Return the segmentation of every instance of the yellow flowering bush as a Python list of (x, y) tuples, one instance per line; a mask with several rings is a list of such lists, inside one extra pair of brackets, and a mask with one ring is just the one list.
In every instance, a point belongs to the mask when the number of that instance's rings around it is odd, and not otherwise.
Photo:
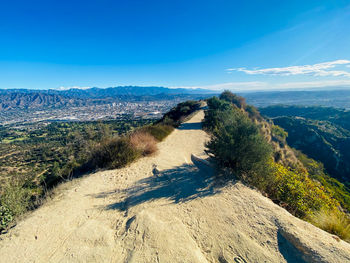
[(274, 177), (273, 185), (266, 190), (272, 197), (278, 200), (292, 213), (300, 217), (303, 217), (321, 209), (331, 210), (336, 209), (339, 204), (325, 189), (320, 183), (309, 178), (307, 172), (302, 172), (288, 169), (282, 165), (271, 161), (271, 166)]

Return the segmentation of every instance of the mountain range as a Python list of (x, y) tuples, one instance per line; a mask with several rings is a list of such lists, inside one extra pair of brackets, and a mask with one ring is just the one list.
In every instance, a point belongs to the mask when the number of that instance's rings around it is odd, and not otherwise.
[[(86, 89), (73, 88), (65, 90), (61, 90), (49, 89), (45, 90), (25, 89), (0, 89), (0, 110), (33, 109), (44, 107), (54, 108), (68, 106), (85, 106), (106, 104), (121, 101), (133, 101), (172, 100), (173, 98), (194, 99), (202, 99), (219, 93), (219, 91), (204, 89), (171, 88), (156, 86), (117, 86), (119, 87), (99, 88), (95, 87)], [(289, 105), (303, 105), (326, 106), (350, 109), (350, 90), (340, 89), (336, 90), (280, 91), (273, 91), (245, 92), (239, 93), (246, 98), (248, 103), (258, 107), (263, 107), (280, 104)]]
[(214, 91), (202, 89), (182, 89), (184, 88), (173, 89), (162, 87), (151, 86), (147, 87), (133, 86), (121, 86), (119, 87), (112, 87), (104, 89), (100, 88), (80, 89), (74, 88), (66, 90), (52, 90), (54, 89), (44, 90), (16, 89), (4, 89), (0, 90), (0, 110), (8, 110), (20, 108), (34, 108), (47, 107), (52, 108), (66, 106), (79, 106), (88, 105), (103, 104), (118, 100), (142, 100), (151, 99), (155, 100), (159, 99), (170, 98), (177, 96), (189, 95), (193, 96), (200, 95), (213, 94)]

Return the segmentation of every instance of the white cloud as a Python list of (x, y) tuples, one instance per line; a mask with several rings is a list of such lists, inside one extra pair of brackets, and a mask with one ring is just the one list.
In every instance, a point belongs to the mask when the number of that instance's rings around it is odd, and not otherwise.
[(221, 91), (226, 89), (233, 90), (237, 90), (248, 89), (248, 90), (252, 89), (256, 89), (267, 88), (267, 83), (263, 82), (230, 82), (228, 83), (222, 83), (210, 85), (196, 86), (179, 86), (169, 87), (172, 88), (179, 88), (196, 89), (200, 88), (202, 89), (217, 90)]
[(341, 65), (346, 65), (346, 67), (350, 67), (350, 60), (337, 60), (333, 61), (309, 65), (295, 66), (275, 68), (255, 69), (250, 70), (245, 68), (231, 68), (226, 70), (229, 72), (236, 71), (243, 72), (250, 75), (260, 74), (265, 75), (279, 75), (283, 76), (298, 75), (325, 76), (330, 76), (337, 77), (341, 76), (350, 77), (350, 72), (342, 70), (329, 70)]
[(315, 81), (295, 82), (290, 82), (272, 85), (271, 86), (272, 89), (284, 90), (291, 89), (309, 89), (326, 88), (332, 90), (330, 89), (345, 88), (350, 88), (350, 80), (330, 80), (326, 81)]
[(83, 87), (79, 86), (67, 86), (69, 87), (60, 86), (60, 87), (55, 90), (63, 90), (61, 91), (65, 90), (74, 89), (79, 89), (84, 90), (92, 88), (88, 86)]
[(195, 86), (191, 86), (171, 87), (174, 88), (185, 88), (194, 89), (198, 88), (214, 90), (218, 91), (229, 90), (237, 92), (255, 91), (282, 90), (294, 90), (317, 89), (327, 89), (331, 90), (333, 89), (350, 88), (350, 80), (328, 80), (326, 81), (316, 81), (294, 82), (276, 83), (274, 84), (266, 82), (233, 82), (216, 84), (212, 85)]

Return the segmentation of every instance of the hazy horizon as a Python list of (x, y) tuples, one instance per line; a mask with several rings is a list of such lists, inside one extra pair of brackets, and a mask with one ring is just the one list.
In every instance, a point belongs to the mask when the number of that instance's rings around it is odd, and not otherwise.
[(122, 86), (100, 87), (92, 86), (94, 87), (78, 87), (80, 86), (70, 87), (48, 88), (47, 89), (43, 88), (39, 89), (21, 88), (0, 88), (0, 90), (22, 90), (39, 91), (37, 92), (50, 90), (59, 91), (80, 90), (101, 89), (117, 88), (126, 87), (133, 87), (142, 88), (155, 87), (171, 89), (181, 89), (192, 90), (207, 91), (211, 93), (220, 93), (226, 90), (229, 90), (236, 93), (241, 94), (247, 93), (264, 92), (284, 92), (312, 91), (350, 91), (350, 87), (323, 87), (305, 88), (299, 87), (301, 88), (293, 88), (283, 89), (279, 88), (261, 89), (231, 89), (227, 88), (221, 89), (210, 89), (210, 87), (177, 87), (155, 86), (146, 86), (128, 85)]

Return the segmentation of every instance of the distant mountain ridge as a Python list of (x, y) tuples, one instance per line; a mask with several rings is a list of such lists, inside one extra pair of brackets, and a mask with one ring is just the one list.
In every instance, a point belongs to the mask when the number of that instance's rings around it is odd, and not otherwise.
[(94, 87), (86, 89), (73, 88), (65, 90), (53, 89), (40, 90), (28, 89), (0, 89), (0, 94), (18, 93), (22, 93), (26, 94), (31, 93), (40, 93), (53, 94), (71, 97), (81, 96), (82, 95), (91, 98), (97, 98), (114, 96), (119, 95), (132, 95), (137, 96), (167, 94), (175, 95), (182, 94), (211, 94), (216, 93), (215, 91), (206, 89), (199, 89), (171, 88), (156, 86), (119, 86), (115, 87), (102, 88)]
[[(44, 90), (24, 89), (0, 89), (0, 110), (22, 108), (53, 107), (59, 107), (69, 105), (90, 105), (103, 104), (120, 100), (157, 100), (166, 98), (170, 99), (181, 96), (187, 96), (187, 99), (198, 99), (203, 98), (207, 95), (215, 95), (220, 93), (220, 91), (205, 89), (170, 88), (158, 86), (116, 86), (118, 87), (100, 88), (95, 87), (87, 89), (73, 88), (65, 90), (48, 89)], [(246, 98), (248, 103), (258, 107), (263, 107), (282, 104), (289, 105), (328, 106), (333, 107), (350, 109), (350, 90), (340, 90), (288, 91), (265, 91), (242, 93), (240, 94)]]
[(7, 110), (19, 108), (31, 108), (50, 107), (50, 108), (66, 106), (78, 106), (94, 104), (103, 104), (112, 100), (117, 100), (140, 99), (138, 100), (150, 99), (150, 95), (155, 99), (161, 99), (169, 96), (194, 95), (198, 95), (213, 94), (214, 92), (210, 90), (200, 89), (173, 89), (162, 87), (151, 86), (147, 87), (133, 86), (122, 86), (118, 87), (112, 87), (104, 89), (100, 88), (80, 89), (75, 88), (66, 90), (55, 90), (51, 89), (45, 90), (15, 89), (0, 89), (0, 110)]
[(135, 96), (153, 96), (163, 94), (171, 95), (192, 94), (212, 94), (216, 92), (204, 89), (188, 89), (180, 88), (172, 89), (164, 87), (150, 86), (145, 87), (137, 86), (119, 86), (117, 87), (111, 87), (103, 89), (94, 87), (89, 89), (77, 89), (61, 90), (63, 91), (57, 90), (48, 90), (47, 92), (50, 94), (61, 94), (72, 97), (79, 96), (83, 96), (87, 98), (101, 98), (118, 96), (122, 95)]
[(64, 106), (70, 104), (80, 104), (81, 100), (71, 100), (63, 96), (55, 94), (47, 94), (38, 92), (28, 93), (15, 92), (11, 93), (0, 93), (0, 110), (8, 110), (18, 108), (28, 108), (51, 107), (57, 107)]

